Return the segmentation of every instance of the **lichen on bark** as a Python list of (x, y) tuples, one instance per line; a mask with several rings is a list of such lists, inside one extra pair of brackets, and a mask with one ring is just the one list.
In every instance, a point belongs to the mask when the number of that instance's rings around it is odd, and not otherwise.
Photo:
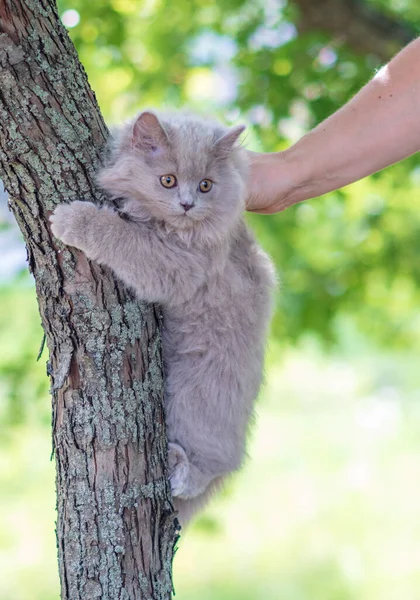
[(166, 444), (158, 309), (138, 302), (108, 271), (90, 263), (82, 254), (53, 240), (48, 225), (48, 215), (56, 204), (80, 198), (98, 202), (106, 201), (95, 186), (95, 174), (108, 134), (77, 54), (60, 21), (53, 0), (5, 0), (0, 5), (0, 175), (9, 193), (10, 205), (26, 241), (29, 266), (35, 279), (39, 307), (50, 355), (47, 368), (51, 378), (53, 413), (53, 435), (57, 468), (57, 539), (62, 600), (117, 599), (168, 600), (172, 592), (171, 566), (177, 531), (166, 474)]

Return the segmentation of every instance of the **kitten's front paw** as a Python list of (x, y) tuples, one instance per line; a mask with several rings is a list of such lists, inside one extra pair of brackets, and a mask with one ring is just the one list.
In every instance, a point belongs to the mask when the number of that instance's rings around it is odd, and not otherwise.
[(86, 238), (86, 232), (88, 224), (95, 216), (99, 210), (94, 204), (89, 202), (76, 201), (69, 204), (62, 204), (58, 206), (50, 217), (51, 228), (53, 235), (65, 244), (84, 250), (84, 245)]

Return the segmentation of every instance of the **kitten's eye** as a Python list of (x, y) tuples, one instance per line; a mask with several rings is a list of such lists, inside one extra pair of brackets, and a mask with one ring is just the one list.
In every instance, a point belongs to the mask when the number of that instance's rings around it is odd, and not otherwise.
[(176, 186), (177, 184), (177, 180), (175, 176), (170, 174), (166, 175), (164, 175), (160, 177), (160, 181), (162, 185), (166, 188), (172, 188)]
[(213, 183), (211, 180), (207, 179), (204, 179), (200, 181), (199, 186), (199, 190), (204, 193), (210, 191), (213, 185)]

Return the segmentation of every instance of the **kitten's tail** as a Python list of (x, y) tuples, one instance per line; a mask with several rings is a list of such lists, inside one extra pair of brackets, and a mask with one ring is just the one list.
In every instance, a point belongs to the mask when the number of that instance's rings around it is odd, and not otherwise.
[(173, 498), (174, 509), (178, 512), (177, 517), (183, 531), (198, 511), (202, 510), (216, 492), (218, 492), (222, 486), (225, 477), (221, 476), (212, 480), (204, 492), (198, 496), (190, 499)]

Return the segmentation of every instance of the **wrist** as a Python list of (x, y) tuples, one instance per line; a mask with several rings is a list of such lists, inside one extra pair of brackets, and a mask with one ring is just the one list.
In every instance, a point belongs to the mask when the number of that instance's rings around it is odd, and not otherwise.
[(279, 193), (276, 202), (276, 210), (283, 210), (301, 201), (317, 195), (315, 189), (315, 178), (312, 169), (312, 163), (309, 156), (305, 156), (304, 149), (301, 149), (298, 142), (284, 151), (272, 156), (276, 158), (272, 163), (272, 175), (273, 181), (277, 180), (280, 186)]
[(290, 206), (301, 201), (317, 197), (342, 186), (339, 175), (330, 171), (331, 166), (327, 158), (319, 149), (319, 140), (315, 144), (311, 144), (312, 132), (305, 136), (295, 144), (283, 152), (283, 158), (289, 177), (290, 184), (286, 195), (285, 202)]

